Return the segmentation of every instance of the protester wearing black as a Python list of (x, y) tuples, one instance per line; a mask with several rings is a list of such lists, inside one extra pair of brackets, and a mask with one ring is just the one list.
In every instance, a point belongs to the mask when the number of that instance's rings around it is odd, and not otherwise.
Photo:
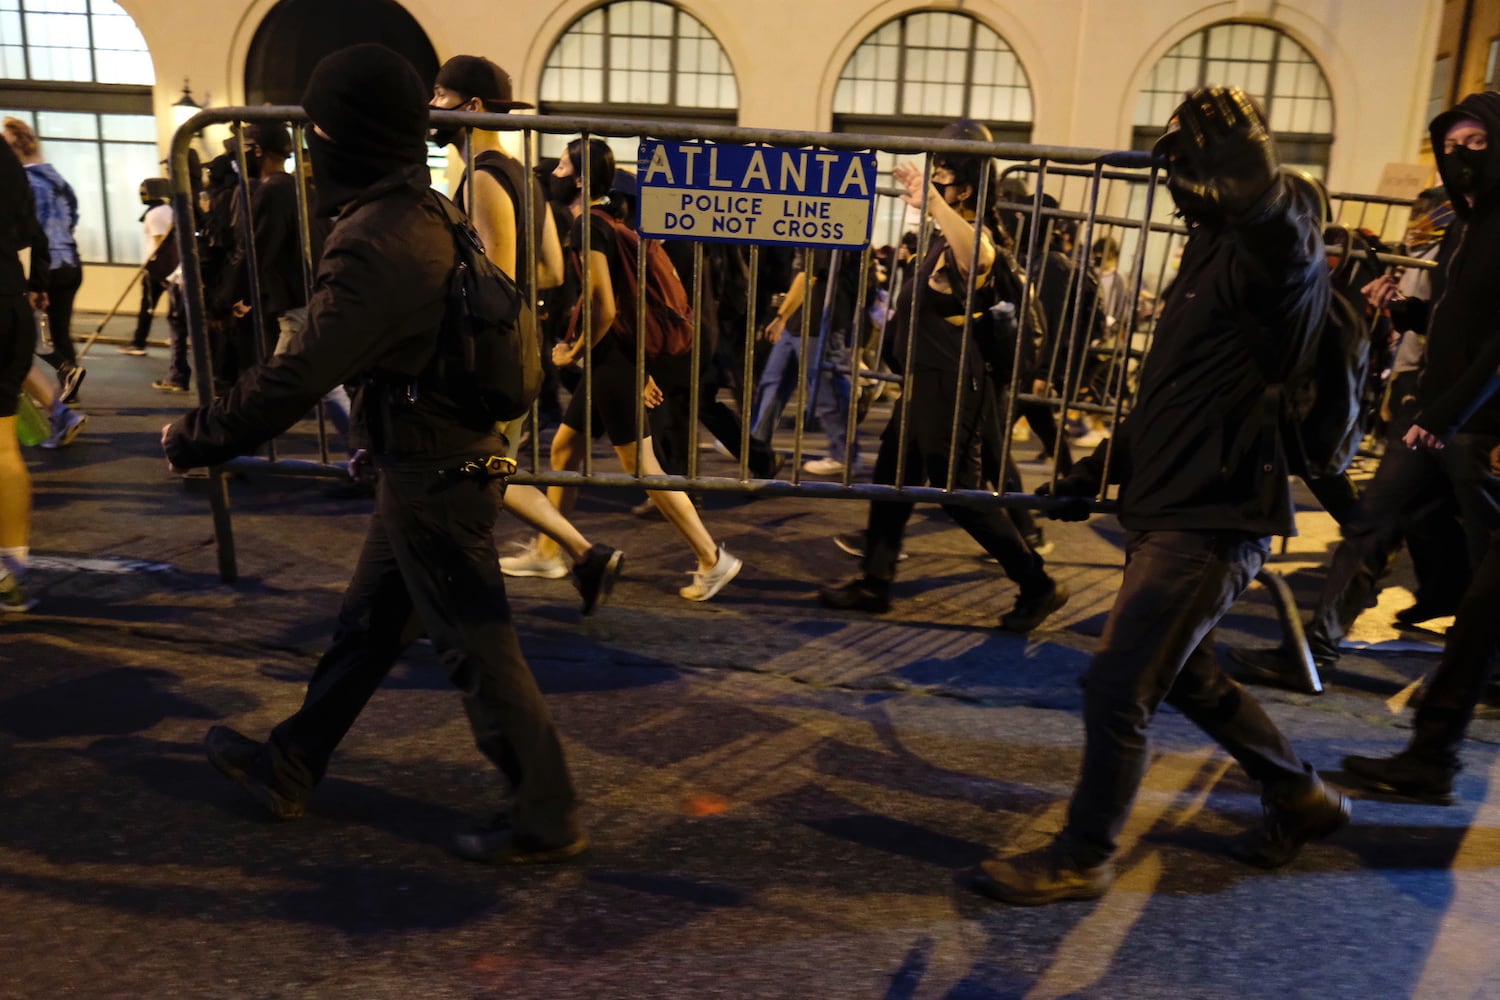
[(1500, 152), (1493, 144), (1500, 131), (1500, 92), (1472, 94), (1431, 121), (1430, 134), (1439, 169), (1457, 218), (1444, 240), (1454, 242), (1434, 276), (1432, 304), (1408, 300), (1391, 304), (1426, 318), (1426, 365), (1418, 389), (1418, 411), (1404, 439), (1408, 447), (1437, 457), (1457, 497), (1469, 540), (1474, 570), (1472, 582), (1462, 599), (1441, 660), (1416, 711), (1412, 737), (1406, 749), (1390, 758), (1346, 757), (1343, 766), (1352, 777), (1369, 787), (1442, 803), (1450, 801), (1452, 780), (1460, 767), (1458, 751), (1490, 675), (1492, 658), (1500, 638), (1500, 454), (1500, 316), (1494, 289), (1495, 264), (1500, 258)]
[[(1085, 752), (1066, 827), (1057, 839), (1038, 851), (984, 863), (975, 888), (1010, 903), (1033, 904), (1103, 895), (1113, 878), (1112, 856), (1148, 763), (1147, 730), (1162, 700), (1176, 707), (1224, 746), (1262, 787), (1266, 826), (1237, 853), (1246, 861), (1269, 868), (1288, 863), (1308, 839), (1327, 835), (1348, 821), (1348, 800), (1328, 788), (1296, 753), (1256, 701), (1217, 667), (1212, 656), (1212, 628), (1250, 582), (1268, 554), (1268, 534), (1294, 534), (1283, 432), (1289, 411), (1282, 385), (1307, 354), (1329, 299), (1319, 206), (1311, 189), (1279, 171), (1272, 141), (1260, 111), (1239, 88), (1211, 88), (1188, 94), (1156, 148), (1169, 160), (1168, 187), (1191, 229), (1178, 276), (1167, 295), (1135, 406), (1117, 432), (1111, 477), (1123, 481), (1119, 517), (1127, 532), (1124, 579), (1084, 682)], [(1056, 484), (1059, 495), (1095, 496), (1101, 482), (1103, 447)]]
[[(942, 231), (934, 233), (913, 281), (902, 289), (896, 307), (893, 366), (903, 366), (910, 354), (912, 367), (906, 374), (902, 401), (883, 432), (872, 482), (896, 484), (899, 449), (906, 447), (904, 486), (947, 485), (950, 449), (955, 455), (953, 488), (977, 489), (982, 481), (981, 450), (997, 423), (996, 388), (973, 322), (965, 324), (967, 271), (977, 251), (980, 269), (975, 287), (999, 279), (997, 269), (1004, 266), (990, 227), (974, 220), (981, 186), (995, 190), (993, 162), (982, 157), (948, 155), (935, 160), (931, 184), (923, 188), (921, 171), (909, 164), (898, 164), (892, 175), (908, 190), (902, 199), (930, 213)], [(1067, 601), (1069, 593), (1047, 574), (1042, 557), (1027, 545), (1014, 523), (1000, 507), (975, 508), (951, 504), (942, 509), (989, 553), (1021, 588), (1013, 608), (1000, 617), (999, 628), (1022, 633), (1032, 630)], [(822, 587), (819, 598), (827, 607), (875, 612), (886, 611), (906, 526), (915, 505), (908, 501), (875, 501), (869, 508), (861, 577), (837, 587)], [(963, 120), (947, 128), (943, 137), (988, 139), (988, 129)], [(920, 315), (911, 321), (913, 294)]]
[(562, 860), (584, 850), (572, 785), (555, 729), (517, 641), (491, 536), (502, 486), (491, 479), (442, 475), (468, 460), (502, 452), (489, 420), (462, 410), (429, 383), (410, 391), (433, 358), (454, 262), (453, 237), (430, 185), (426, 162), (427, 92), (416, 73), (399, 55), (367, 43), (331, 54), (315, 68), (302, 102), (315, 126), (308, 139), (318, 183), (318, 211), (337, 216), (321, 262), (306, 331), (288, 350), (246, 373), (229, 394), (165, 427), (162, 441), (170, 462), (180, 468), (211, 464), (245, 452), (296, 422), (335, 384), (360, 381), (356, 423), (380, 472), (375, 512), (330, 645), (319, 663), (302, 706), (261, 744), (222, 726), (209, 730), (209, 759), (279, 818), (300, 815), (341, 739), (405, 647), (425, 630), (463, 699), (478, 746), (503, 773), (514, 793), (509, 815), (486, 830), (459, 837), (457, 851), (475, 860), (510, 863)]

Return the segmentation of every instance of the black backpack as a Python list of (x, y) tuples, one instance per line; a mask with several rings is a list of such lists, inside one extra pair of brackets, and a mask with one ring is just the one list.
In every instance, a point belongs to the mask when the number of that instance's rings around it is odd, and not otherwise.
[(490, 422), (510, 421), (526, 414), (541, 390), (543, 375), (540, 341), (534, 312), (515, 282), (486, 256), (482, 242), (466, 216), (444, 196), (432, 192), (452, 232), (456, 259), (448, 290), (446, 314), (431, 372), (443, 392), (467, 411)]
[(1366, 269), (1368, 244), (1358, 235), (1331, 228), (1325, 242), (1345, 249), (1344, 257), (1330, 276), (1331, 292), (1324, 320), (1311, 355), (1311, 366), (1296, 379), (1291, 401), (1297, 422), (1300, 453), (1294, 459), (1295, 470), (1315, 478), (1342, 474), (1353, 460), (1366, 431), (1365, 397), (1370, 365), (1372, 327), (1360, 288), (1371, 276)]

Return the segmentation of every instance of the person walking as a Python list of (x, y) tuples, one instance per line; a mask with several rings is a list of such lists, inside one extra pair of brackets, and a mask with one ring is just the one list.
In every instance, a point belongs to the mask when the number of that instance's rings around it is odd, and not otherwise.
[(373, 43), (336, 51), (316, 64), (302, 101), (313, 125), (309, 138), (320, 215), (336, 217), (320, 263), (305, 330), (286, 351), (247, 371), (230, 393), (164, 427), (161, 443), (176, 470), (214, 464), (248, 451), (298, 421), (333, 385), (357, 381), (356, 423), (379, 474), (374, 513), (340, 612), (333, 641), (318, 664), (302, 705), (261, 743), (222, 725), (211, 728), (205, 741), (209, 760), (276, 818), (301, 816), (339, 743), (404, 649), (425, 631), (452, 683), (461, 691), (476, 743), (502, 774), (511, 793), (509, 806), (494, 822), (456, 837), (454, 851), (469, 859), (498, 864), (562, 861), (587, 849), (573, 785), (555, 727), (518, 643), (492, 538), (502, 483), (470, 472), (504, 449), (488, 418), (461, 410), (440, 388), (440, 379), (412, 391), (436, 354), (456, 258), (453, 235), (427, 169), (428, 93), (416, 71), (397, 53)]

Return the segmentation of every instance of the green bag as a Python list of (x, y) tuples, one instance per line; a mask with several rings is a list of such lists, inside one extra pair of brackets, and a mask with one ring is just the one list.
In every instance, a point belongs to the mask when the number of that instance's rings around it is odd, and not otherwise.
[(22, 445), (30, 447), (38, 445), (49, 438), (51, 431), (50, 422), (37, 407), (29, 395), (22, 391), (18, 399), (17, 420), (17, 436)]

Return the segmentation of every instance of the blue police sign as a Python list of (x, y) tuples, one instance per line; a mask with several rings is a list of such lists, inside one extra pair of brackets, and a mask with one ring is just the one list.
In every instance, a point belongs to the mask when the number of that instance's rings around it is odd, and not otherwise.
[(869, 244), (873, 218), (877, 168), (874, 153), (646, 140), (640, 143), (638, 166), (639, 228), (642, 236), (738, 243), (783, 243), (822, 248), (859, 249)]

